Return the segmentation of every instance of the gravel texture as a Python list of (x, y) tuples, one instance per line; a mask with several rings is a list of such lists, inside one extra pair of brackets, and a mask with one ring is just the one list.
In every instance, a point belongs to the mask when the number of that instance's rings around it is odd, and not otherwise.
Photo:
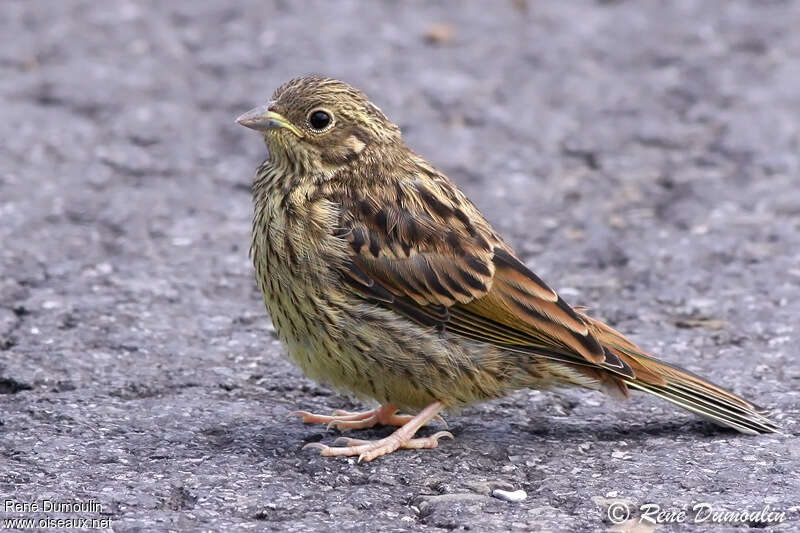
[[(789, 532), (800, 528), (800, 370), (797, 365), (800, 325), (800, 3), (784, 1), (702, 1), (459, 2), (121, 1), (4, 0), (0, 5), (0, 456), (0, 496), (5, 502), (96, 501), (100, 510), (67, 514), (0, 507), (0, 517), (108, 518), (114, 531), (368, 530), (603, 530), (613, 526), (606, 509), (622, 501), (634, 510), (648, 502), (673, 510), (707, 501), (717, 510), (784, 510), (786, 522), (768, 527)], [(786, 435), (742, 437), (640, 394), (623, 405), (590, 392), (545, 393), (527, 390), (447, 417), (456, 439), (427, 452), (399, 452), (365, 465), (300, 451), (305, 442), (334, 439), (336, 434), (286, 418), (290, 410), (358, 409), (360, 405), (304, 378), (284, 357), (258, 293), (248, 255), (252, 173), (266, 151), (257, 135), (234, 124), (234, 116), (264, 101), (288, 77), (313, 72), (339, 77), (363, 89), (405, 131), (408, 144), (460, 183), (530, 266), (574, 304), (583, 304), (646, 348), (772, 408)], [(496, 496), (520, 490), (527, 496), (517, 503)], [(626, 531), (652, 531), (649, 525), (627, 522)], [(386, 435), (388, 428), (362, 432), (368, 438)], [(686, 530), (687, 524), (667, 524), (661, 530)], [(704, 522), (690, 530), (720, 529)], [(732, 527), (765, 526), (755, 520)]]

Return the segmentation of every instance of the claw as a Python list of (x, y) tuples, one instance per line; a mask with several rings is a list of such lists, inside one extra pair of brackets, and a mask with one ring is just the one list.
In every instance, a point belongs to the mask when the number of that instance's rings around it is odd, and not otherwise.
[(323, 452), (328, 446), (318, 442), (313, 442), (305, 444), (302, 448), (302, 450), (313, 449), (317, 449)]
[(433, 445), (429, 447), (433, 448), (437, 447), (439, 439), (446, 438), (451, 440), (455, 439), (454, 435), (448, 431), (440, 431), (424, 439), (411, 439), (415, 441), (418, 440), (426, 440), (430, 441)]

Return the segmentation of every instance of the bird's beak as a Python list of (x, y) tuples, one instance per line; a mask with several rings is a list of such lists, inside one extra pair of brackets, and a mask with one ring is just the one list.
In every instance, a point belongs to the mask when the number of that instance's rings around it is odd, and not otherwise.
[(241, 125), (255, 130), (264, 132), (271, 129), (282, 128), (287, 129), (299, 137), (303, 137), (302, 132), (287, 119), (280, 114), (269, 110), (269, 103), (265, 105), (255, 108), (239, 116), (235, 121)]

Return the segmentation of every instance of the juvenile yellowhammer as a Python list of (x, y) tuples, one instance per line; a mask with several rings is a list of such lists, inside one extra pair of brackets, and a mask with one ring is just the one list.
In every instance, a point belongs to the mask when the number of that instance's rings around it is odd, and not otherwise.
[[(400, 448), (436, 448), (439, 438), (452, 435), (443, 431), (425, 438), (413, 437), (419, 428), (437, 417), (441, 410), (499, 397), (517, 389), (579, 386), (626, 398), (631, 388), (647, 391), (722, 424), (753, 435), (778, 429), (755, 405), (684, 370), (655, 359), (608, 326), (569, 306), (557, 293), (521, 262), (465, 195), (448, 178), (404, 145), (399, 128), (359, 91), (340, 81), (321, 77), (301, 77), (283, 84), (267, 104), (241, 115), (236, 122), (263, 133), (270, 154), (258, 169), (253, 187), (255, 209), (251, 252), (259, 286), (276, 329), (290, 356), (308, 376), (364, 398), (376, 399), (382, 407), (361, 413), (335, 412), (330, 416), (299, 412), (305, 422), (331, 423), (341, 429), (367, 428), (377, 424), (401, 426), (392, 435), (377, 441), (340, 439), (342, 446), (313, 445), (324, 455), (348, 455), (367, 461)], [(400, 409), (418, 413), (414, 415), (397, 415)]]

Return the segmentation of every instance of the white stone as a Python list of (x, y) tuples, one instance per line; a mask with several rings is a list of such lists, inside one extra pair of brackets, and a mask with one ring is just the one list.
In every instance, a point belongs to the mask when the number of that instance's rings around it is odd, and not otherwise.
[(508, 491), (501, 489), (494, 489), (492, 492), (492, 496), (506, 501), (513, 502), (521, 502), (527, 498), (527, 494), (524, 490), (520, 489), (515, 491)]

